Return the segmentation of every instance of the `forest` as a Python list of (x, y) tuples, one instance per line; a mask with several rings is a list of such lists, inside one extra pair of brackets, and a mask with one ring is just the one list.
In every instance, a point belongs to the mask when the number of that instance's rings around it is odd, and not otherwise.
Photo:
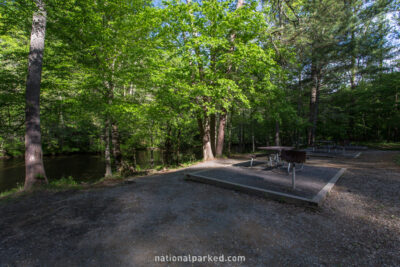
[(162, 151), (164, 165), (168, 166), (190, 161), (198, 155), (204, 160), (255, 150), (262, 145), (292, 145), (298, 147), (312, 146), (317, 140), (329, 140), (337, 143), (400, 142), (400, 70), (399, 51), (400, 3), (396, 0), (278, 0), (262, 1), (188, 0), (184, 1), (114, 0), (85, 1), (81, 0), (22, 0), (0, 1), (0, 157), (25, 157), (26, 169), (25, 188), (47, 179), (42, 160), (42, 156), (75, 153), (100, 153), (105, 159), (105, 177), (118, 173), (128, 175), (136, 171), (135, 150)]

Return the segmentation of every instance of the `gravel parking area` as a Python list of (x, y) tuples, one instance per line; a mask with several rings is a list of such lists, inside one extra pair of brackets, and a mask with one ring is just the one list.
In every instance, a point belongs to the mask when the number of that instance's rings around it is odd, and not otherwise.
[[(188, 263), (154, 263), (155, 256), (170, 255), (206, 255), (245, 256), (245, 262), (206, 262), (192, 264), (196, 266), (326, 266), (400, 266), (400, 168), (394, 164), (394, 156), (400, 152), (364, 151), (358, 159), (311, 159), (311, 165), (347, 169), (321, 207), (316, 210), (252, 196), (208, 185), (183, 181), (185, 170), (134, 179), (132, 183), (80, 191), (72, 191), (55, 193), (41, 192), (9, 201), (0, 201), (0, 266), (188, 266)], [(199, 170), (215, 165), (214, 161), (193, 166), (191, 170)]]

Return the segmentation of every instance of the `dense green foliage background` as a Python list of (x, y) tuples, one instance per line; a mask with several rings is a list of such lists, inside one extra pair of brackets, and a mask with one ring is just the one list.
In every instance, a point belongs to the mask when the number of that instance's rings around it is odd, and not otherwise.
[[(185, 160), (185, 150), (201, 151), (202, 140), (198, 122), (215, 117), (217, 125), (221, 114), (227, 114), (224, 154), (267, 144), (274, 144), (278, 132), (281, 144), (308, 144), (307, 134), (313, 126), (312, 113), (315, 107), (310, 105), (312, 87), (316, 87), (317, 101), (315, 128), (316, 139), (343, 141), (400, 141), (400, 78), (398, 52), (399, 3), (395, 1), (328, 0), (324, 1), (292, 0), (246, 1), (244, 7), (236, 9), (236, 2), (215, 0), (184, 2), (174, 0), (156, 4), (146, 0), (113, 0), (109, 1), (47, 0), (46, 5), (48, 16), (48, 25), (41, 88), (41, 121), (44, 153), (103, 152), (108, 120), (117, 129), (123, 158), (130, 159), (136, 149), (157, 148), (165, 151), (167, 164)], [(0, 156), (18, 156), (24, 154), (24, 99), (31, 20), (34, 5), (28, 1), (1, 1), (0, 9)]]

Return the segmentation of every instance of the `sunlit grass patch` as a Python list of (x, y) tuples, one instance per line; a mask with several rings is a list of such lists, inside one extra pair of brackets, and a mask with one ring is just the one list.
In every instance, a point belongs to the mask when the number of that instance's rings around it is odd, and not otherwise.
[(49, 184), (45, 185), (45, 188), (50, 189), (55, 189), (59, 190), (68, 189), (79, 189), (81, 186), (78, 182), (74, 180), (72, 176), (70, 176), (66, 178), (64, 177), (60, 179), (54, 180), (49, 181)]
[(0, 193), (0, 199), (6, 198), (14, 195), (18, 193), (19, 193), (23, 192), (24, 186), (22, 184), (18, 184), (17, 187), (11, 189)]

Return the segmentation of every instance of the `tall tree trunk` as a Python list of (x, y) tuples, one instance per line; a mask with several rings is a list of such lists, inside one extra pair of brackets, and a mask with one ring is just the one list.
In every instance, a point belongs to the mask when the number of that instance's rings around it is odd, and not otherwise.
[(311, 75), (312, 83), (310, 101), (310, 109), (309, 124), (310, 124), (308, 128), (308, 145), (313, 145), (315, 142), (316, 128), (318, 113), (318, 106), (319, 86), (319, 82), (318, 71), (316, 66), (314, 62), (313, 61), (311, 68)]
[[(299, 75), (298, 88), (297, 105), (297, 113), (298, 117), (302, 117), (302, 105), (303, 107), (302, 98), (302, 76), (301, 71), (300, 69)], [(298, 149), (300, 142), (300, 131), (299, 127), (296, 127), (296, 146)]]
[(225, 133), (225, 129), (227, 117), (227, 113), (225, 109), (224, 108), (221, 114), (220, 113), (219, 126), (218, 135), (216, 153), (216, 157), (222, 157), (223, 151), (224, 141)]
[(168, 124), (167, 129), (167, 137), (164, 144), (165, 151), (164, 156), (164, 161), (167, 166), (168, 166), (172, 163), (171, 158), (172, 160), (172, 147), (171, 132), (172, 130), (170, 126)]
[(200, 119), (202, 118), (198, 118), (198, 124), (202, 138), (202, 140), (203, 146), (202, 144), (203, 150), (203, 160), (205, 161), (214, 159), (214, 157), (211, 146), (210, 133), (210, 124), (208, 116), (204, 116), (204, 122)]
[[(227, 111), (223, 108), (220, 117), (218, 129), (218, 135), (216, 147), (215, 151), (216, 157), (222, 157), (223, 151), (225, 133), (225, 129), (227, 117)], [(234, 48), (233, 44), (236, 37), (236, 33), (232, 33), (230, 37), (231, 39), (232, 45), (230, 49), (231, 52), (233, 52)], [(236, 7), (236, 9), (238, 9), (242, 7), (244, 3), (244, 0), (238, 0)], [(231, 75), (232, 69), (232, 64), (230, 63), (227, 68), (227, 72), (228, 76)], [(231, 152), (231, 140), (229, 140), (229, 149), (228, 154), (232, 153)], [(231, 131), (230, 133), (230, 139), (231, 137)]]
[(60, 104), (59, 109), (59, 118), (58, 135), (58, 142), (60, 150), (63, 151), (64, 143), (65, 129), (65, 125), (63, 111), (63, 105), (62, 107), (63, 99), (61, 95), (59, 97)]
[(181, 131), (179, 128), (177, 136), (176, 151), (176, 165), (178, 166), (180, 163), (180, 141), (181, 135)]
[[(356, 57), (356, 43), (354, 30), (352, 30), (351, 35), (351, 61), (350, 86), (351, 90), (355, 90), (356, 86), (356, 76), (357, 72)], [(349, 113), (349, 121), (347, 135), (348, 139), (353, 139), (355, 124), (354, 115), (355, 113), (353, 108), (355, 104), (356, 100), (353, 95), (352, 93), (349, 100), (350, 104), (351, 102)]]
[(115, 166), (117, 171), (120, 171), (122, 166), (122, 155), (120, 147), (120, 140), (118, 128), (117, 124), (113, 120), (112, 127), (112, 131), (111, 131), (113, 150), (112, 148)]
[(300, 118), (302, 115), (302, 105), (303, 107), (302, 98), (303, 94), (302, 81), (302, 76), (301, 71), (300, 71), (298, 79), (299, 79), (298, 84), (298, 88), (297, 105), (297, 114)]
[[(198, 118), (198, 125), (200, 133), (202, 140), (203, 160), (210, 160), (214, 159), (213, 148), (212, 150), (210, 131), (210, 120), (208, 115), (207, 117), (207, 111), (205, 106), (203, 106), (204, 112), (204, 123), (200, 116)], [(198, 68), (199, 76), (201, 81), (204, 81), (204, 70), (203, 66), (200, 61), (198, 64)], [(200, 56), (200, 50), (197, 46), (194, 50), (194, 51), (199, 58)], [(191, 0), (187, 0), (187, 4), (191, 4)], [(194, 73), (192, 73), (192, 83), (194, 79)], [(207, 97), (206, 96), (202, 97), (207, 101)], [(189, 12), (191, 16), (192, 15), (192, 11), (190, 10)], [(193, 28), (195, 27), (192, 22), (191, 25)], [(194, 35), (197, 35), (197, 32), (194, 32)], [(192, 62), (189, 63), (192, 64)]]
[(351, 32), (351, 77), (350, 79), (351, 89), (355, 89), (356, 85), (356, 81), (357, 67), (356, 63), (357, 51), (357, 46), (354, 29), (352, 29)]
[(154, 166), (154, 151), (153, 146), (150, 151), (150, 166), (153, 170)]
[(26, 87), (26, 107), (25, 114), (26, 118), (25, 149), (25, 172), (26, 170), (24, 190), (30, 190), (35, 184), (44, 183), (48, 183), (43, 163), (43, 157), (41, 141), (40, 116), (40, 91), (42, 67), (45, 40), (46, 22), (46, 18), (47, 14), (45, 8), (44, 2), (41, 0), (35, 0), (37, 11), (34, 12), (33, 16), (29, 55), (28, 60), (28, 73)]
[(211, 114), (210, 117), (210, 138), (212, 151), (215, 156), (216, 153), (216, 145), (215, 147), (216, 141), (216, 114)]
[(317, 125), (318, 119), (319, 110), (320, 86), (320, 76), (318, 73), (317, 78), (317, 92), (315, 106), (315, 110), (313, 120), (312, 137), (312, 143), (314, 144), (316, 140)]
[(280, 146), (280, 127), (278, 119), (275, 124), (275, 144), (276, 146)]
[(133, 156), (132, 159), (133, 167), (136, 171), (137, 165), (136, 154), (136, 150), (137, 149), (133, 148)]
[[(108, 114), (110, 121), (109, 120), (110, 126), (111, 135), (112, 149), (112, 153), (114, 160), (115, 167), (117, 172), (121, 171), (122, 165), (122, 155), (120, 147), (120, 139), (118, 127), (114, 117), (109, 115)], [(114, 81), (114, 74), (116, 58), (115, 57), (112, 61), (111, 66), (111, 71), (107, 81), (104, 82), (105, 87), (107, 88), (108, 94), (108, 104), (111, 108), (112, 107), (114, 99), (115, 84)]]
[(229, 119), (228, 122), (229, 127), (228, 134), (228, 155), (231, 155), (232, 139), (232, 130), (233, 126), (232, 122), (233, 118), (233, 108), (230, 113)]
[(355, 60), (356, 60), (353, 56), (351, 59), (351, 66), (352, 64), (351, 71), (351, 76), (350, 81), (351, 89), (355, 89), (356, 85), (356, 67)]
[(269, 146), (270, 140), (270, 132), (269, 128), (270, 128), (267, 122), (270, 120), (269, 117), (268, 113), (268, 109), (269, 108), (265, 107), (264, 120), (266, 122), (265, 125), (265, 129), (267, 130), (265, 136), (265, 142), (266, 146)]
[(151, 135), (151, 141), (150, 156), (150, 163), (152, 170), (154, 167), (154, 146), (153, 148), (154, 144), (154, 138), (152, 132)]
[(252, 131), (252, 151), (254, 154), (255, 150), (255, 139), (254, 124), (254, 120), (252, 120), (252, 127), (251, 125)]
[(245, 148), (244, 141), (244, 113), (242, 110), (242, 118), (240, 124), (240, 152), (243, 153), (244, 151), (244, 146)]
[[(217, 147), (218, 135), (219, 125), (220, 115), (219, 113), (217, 117), (216, 115), (216, 121), (215, 134), (215, 138), (214, 142), (215, 140), (214, 144), (215, 148)], [(217, 152), (214, 152), (214, 157), (216, 153)]]
[(106, 168), (105, 177), (109, 177), (112, 176), (111, 160), (110, 145), (110, 124), (111, 124), (109, 119), (106, 120), (105, 135), (105, 160)]

